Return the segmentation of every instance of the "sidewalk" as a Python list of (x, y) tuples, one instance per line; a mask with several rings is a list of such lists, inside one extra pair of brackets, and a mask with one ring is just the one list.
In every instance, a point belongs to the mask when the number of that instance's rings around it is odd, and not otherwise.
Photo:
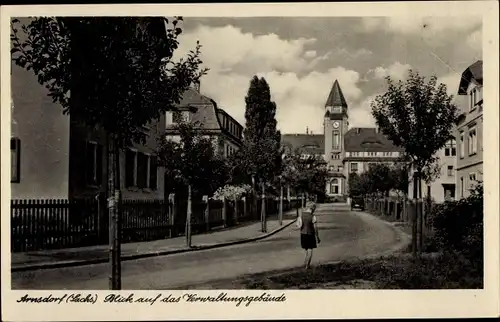
[[(292, 224), (295, 220), (293, 215), (295, 210), (284, 212), (283, 226), (280, 226), (277, 219), (269, 219), (267, 222), (267, 233), (261, 232), (261, 223), (257, 222), (246, 224), (236, 227), (192, 236), (192, 248), (186, 247), (186, 241), (184, 236), (147, 242), (129, 243), (125, 243), (121, 245), (122, 261), (131, 260), (148, 257), (172, 254), (215, 248), (255, 241), (268, 237), (282, 230)], [(40, 251), (21, 253), (11, 253), (11, 271), (22, 271), (94, 264), (109, 262), (109, 245), (98, 245), (96, 246)]]

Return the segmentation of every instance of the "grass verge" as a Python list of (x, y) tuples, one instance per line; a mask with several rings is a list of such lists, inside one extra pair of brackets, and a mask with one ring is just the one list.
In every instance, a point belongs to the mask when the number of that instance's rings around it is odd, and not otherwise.
[(482, 265), (471, 261), (456, 253), (433, 253), (431, 254), (423, 254), (419, 260), (412, 258), (410, 254), (400, 254), (372, 259), (348, 261), (332, 264), (321, 265), (307, 271), (301, 268), (247, 275), (237, 279), (216, 281), (190, 288), (203, 289), (479, 289), (483, 288), (483, 272)]

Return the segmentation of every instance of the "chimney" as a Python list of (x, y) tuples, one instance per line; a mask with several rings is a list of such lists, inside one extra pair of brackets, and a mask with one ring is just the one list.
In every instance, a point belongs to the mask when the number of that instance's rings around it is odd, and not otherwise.
[(377, 133), (381, 132), (380, 131), (378, 126), (376, 126), (375, 131)]
[(306, 134), (309, 134), (309, 131), (307, 126), (306, 129)]
[(360, 128), (356, 128), (356, 133), (359, 134), (360, 132)]

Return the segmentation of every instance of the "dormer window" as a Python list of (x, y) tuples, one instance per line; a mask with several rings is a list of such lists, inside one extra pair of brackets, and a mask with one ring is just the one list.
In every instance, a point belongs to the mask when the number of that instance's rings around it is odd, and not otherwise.
[(188, 111), (175, 111), (173, 112), (172, 113), (172, 123), (177, 124), (190, 121), (190, 112)]

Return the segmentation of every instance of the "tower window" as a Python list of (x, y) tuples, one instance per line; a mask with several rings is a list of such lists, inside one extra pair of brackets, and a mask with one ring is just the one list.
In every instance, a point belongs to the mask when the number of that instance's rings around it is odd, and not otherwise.
[(339, 149), (340, 143), (340, 136), (339, 131), (334, 131), (333, 134), (333, 143), (332, 145), (333, 149)]

